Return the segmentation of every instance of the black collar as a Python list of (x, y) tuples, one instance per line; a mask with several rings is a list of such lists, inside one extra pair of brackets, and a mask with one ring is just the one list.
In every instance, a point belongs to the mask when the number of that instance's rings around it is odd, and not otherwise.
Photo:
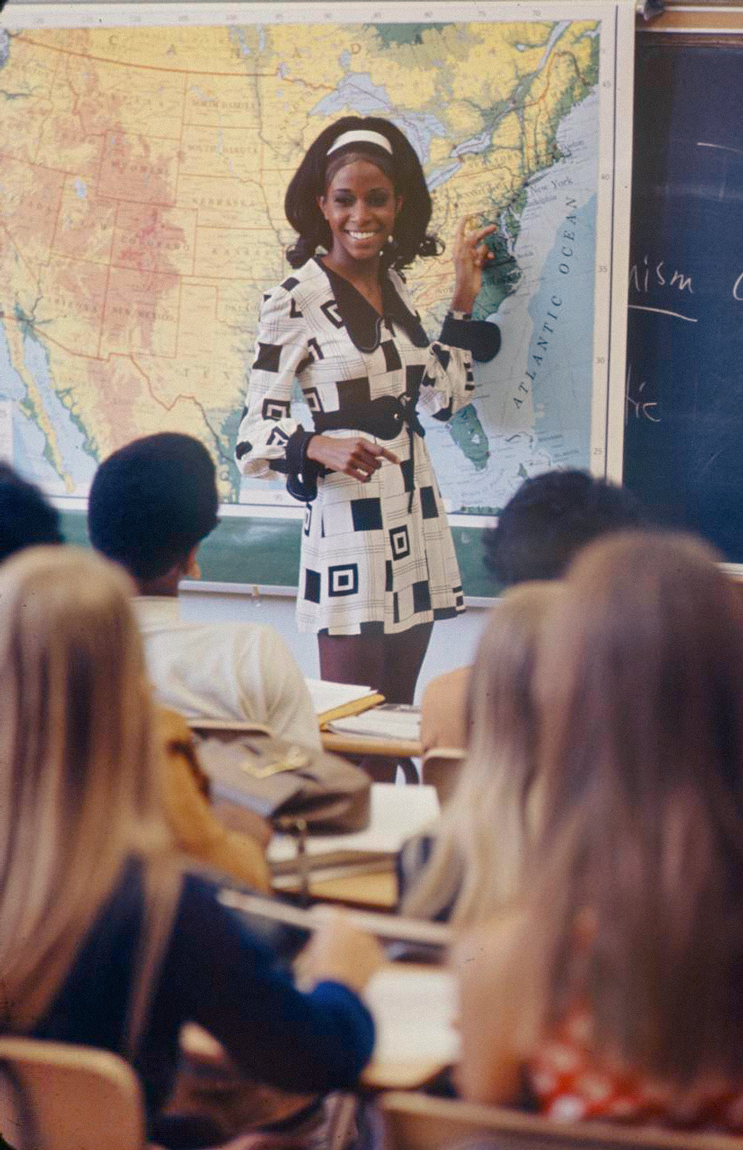
[(415, 347), (427, 347), (429, 341), (417, 315), (410, 311), (398, 294), (387, 272), (383, 271), (380, 279), (383, 313), (379, 314), (375, 309), (347, 279), (325, 266), (319, 256), (314, 256), (315, 261), (328, 278), (340, 316), (346, 327), (350, 338), (359, 351), (366, 353), (373, 352), (380, 346), (383, 320), (395, 323), (403, 328)]

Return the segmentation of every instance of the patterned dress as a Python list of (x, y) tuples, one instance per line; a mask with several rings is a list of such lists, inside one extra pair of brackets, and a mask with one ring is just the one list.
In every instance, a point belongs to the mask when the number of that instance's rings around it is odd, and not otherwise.
[[(474, 387), (468, 336), (482, 325), (450, 312), (438, 342), (429, 344), (400, 275), (390, 270), (382, 279), (383, 317), (349, 283), (313, 258), (264, 298), (257, 335), (256, 354), (237, 440), (236, 457), (241, 472), (258, 478), (286, 474), (290, 491), (306, 501), (297, 610), (299, 629), (337, 635), (402, 632), (418, 624), (453, 617), (464, 610), (462, 586), (451, 535), (415, 408), (445, 420), (471, 400)], [(400, 459), (400, 466), (385, 461), (366, 483), (306, 461), (305, 452), (310, 435), (291, 414), (291, 397), (295, 378), (301, 387), (317, 432), (338, 437), (359, 435), (388, 447)]]

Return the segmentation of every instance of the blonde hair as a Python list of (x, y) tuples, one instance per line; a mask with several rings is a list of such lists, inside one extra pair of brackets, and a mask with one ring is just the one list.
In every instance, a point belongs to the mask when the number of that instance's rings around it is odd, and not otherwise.
[(421, 917), (432, 917), (452, 905), (451, 922), (466, 925), (495, 913), (516, 897), (520, 887), (535, 798), (536, 727), (532, 680), (537, 645), (546, 616), (561, 591), (558, 582), (533, 582), (511, 589), (492, 612), (482, 636), (471, 677), (469, 700), (470, 742), (468, 755), (455, 791), (444, 812), (429, 863), (403, 902), (402, 912)]
[[(0, 567), (0, 969), (7, 1026), (12, 1029), (27, 1030), (53, 1000), (104, 902), (110, 895), (129, 856), (153, 863), (168, 856), (171, 842), (161, 816), (159, 756), (154, 740), (151, 705), (145, 688), (142, 649), (129, 604), (132, 587), (126, 575), (111, 563), (74, 548), (29, 548)], [(152, 887), (150, 871), (158, 869), (145, 867), (145, 891)]]
[(518, 960), (532, 1035), (547, 1034), (578, 1003), (590, 1010), (593, 1051), (680, 1089), (717, 1075), (739, 1079), (743, 1071), (743, 1001), (740, 994), (743, 947), (743, 613), (738, 591), (714, 562), (720, 557), (696, 540), (678, 535), (618, 535), (584, 550), (569, 571), (563, 596), (546, 628), (536, 672), (541, 731), (540, 776), (544, 784), (544, 815), (531, 862)]

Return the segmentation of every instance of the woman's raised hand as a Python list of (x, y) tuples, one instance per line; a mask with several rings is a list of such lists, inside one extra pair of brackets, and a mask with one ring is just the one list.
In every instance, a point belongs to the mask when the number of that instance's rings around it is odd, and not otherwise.
[(451, 306), (453, 310), (471, 312), (476, 298), (482, 286), (482, 270), (486, 263), (493, 258), (493, 253), (484, 242), (485, 237), (497, 230), (496, 225), (491, 224), (481, 228), (472, 228), (470, 216), (462, 216), (457, 227), (453, 257), (455, 268), (455, 288)]
[(362, 482), (367, 482), (380, 467), (384, 459), (398, 465), (400, 461), (394, 453), (383, 447), (362, 437), (342, 437), (338, 438), (317, 434), (310, 439), (307, 448), (307, 458), (319, 463), (332, 471), (343, 473)]

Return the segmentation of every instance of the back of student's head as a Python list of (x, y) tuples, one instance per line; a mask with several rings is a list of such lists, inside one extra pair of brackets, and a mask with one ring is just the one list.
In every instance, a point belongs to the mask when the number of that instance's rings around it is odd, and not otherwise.
[(130, 611), (131, 590), (127, 576), (113, 564), (75, 548), (29, 548), (0, 567), (0, 872), (0, 973), (20, 1020), (34, 1016), (52, 994), (127, 857), (157, 851), (168, 842), (161, 819), (159, 771), (138, 631)]
[(43, 544), (54, 544), (64, 542), (59, 525), (59, 514), (46, 500), (37, 487), (23, 479), (9, 464), (0, 461), (0, 562), (26, 547)]
[(503, 586), (510, 586), (527, 580), (560, 578), (573, 558), (581, 548), (598, 537), (614, 531), (631, 529), (641, 525), (642, 517), (639, 503), (629, 491), (579, 470), (553, 470), (526, 480), (503, 509), (496, 527), (484, 534), (485, 563)]
[(537, 646), (549, 613), (561, 593), (560, 583), (535, 581), (508, 591), (488, 617), (471, 674), (468, 705), (470, 734), (468, 754), (455, 791), (447, 807), (429, 865), (402, 907), (406, 913), (429, 917), (453, 902), (452, 920), (464, 924), (488, 918), (518, 896), (531, 833), (534, 809), (540, 805), (537, 781), (537, 722), (533, 680)]
[(544, 782), (544, 826), (532, 859), (534, 891), (529, 944), (544, 963), (546, 993), (541, 999), (549, 1023), (588, 997), (597, 1047), (655, 1076), (680, 1085), (706, 1074), (743, 1074), (743, 1000), (740, 995), (743, 941), (743, 614), (737, 591), (716, 564), (718, 555), (688, 536), (631, 533), (596, 543), (582, 552), (570, 569), (538, 654), (537, 685), (541, 731), (540, 776)]
[(176, 433), (160, 433), (138, 439), (113, 453), (98, 468), (91, 487), (88, 510), (88, 529), (93, 546), (107, 557), (120, 563), (137, 579), (145, 581), (162, 577), (185, 558), (217, 524), (218, 498), (213, 461), (204, 445), (192, 437)]

